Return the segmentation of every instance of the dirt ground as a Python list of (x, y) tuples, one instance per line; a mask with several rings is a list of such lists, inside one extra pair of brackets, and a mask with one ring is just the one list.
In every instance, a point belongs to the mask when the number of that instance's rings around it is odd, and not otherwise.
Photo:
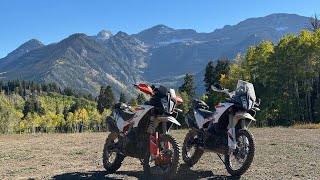
[[(140, 179), (143, 175), (142, 167), (139, 160), (132, 158), (126, 158), (122, 166), (116, 174), (106, 174), (102, 165), (102, 150), (107, 133), (84, 133), (82, 134), (55, 134), (25, 135), (6, 135), (0, 136), (0, 179)], [(241, 179), (320, 179), (320, 129), (312, 129), (272, 128), (251, 128), (256, 140), (256, 151), (254, 161), (247, 173), (242, 176)], [(194, 167), (189, 168), (180, 160), (181, 165), (177, 175), (177, 179), (236, 179), (229, 176), (225, 169), (223, 164), (215, 153), (207, 152)], [(179, 141), (181, 146), (187, 130), (179, 130), (171, 132)]]

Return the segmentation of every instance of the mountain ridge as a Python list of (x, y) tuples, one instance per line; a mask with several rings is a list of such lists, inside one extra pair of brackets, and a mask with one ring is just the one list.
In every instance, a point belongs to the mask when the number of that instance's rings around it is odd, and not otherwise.
[(160, 24), (131, 35), (121, 31), (114, 34), (107, 30), (101, 30), (98, 34), (91, 36), (81, 33), (75, 33), (57, 43), (46, 45), (35, 39), (26, 42), (0, 60), (0, 78), (4, 80), (9, 79), (20, 79), (41, 81), (53, 81), (57, 83), (63, 88), (70, 86), (74, 87), (81, 91), (97, 95), (101, 85), (111, 84), (118, 96), (122, 91), (133, 97), (136, 93), (131, 84), (143, 81), (155, 83), (164, 83), (174, 87), (178, 87), (184, 74), (198, 74), (196, 84), (202, 84), (199, 76), (208, 62), (220, 58), (227, 58), (232, 59), (239, 53), (244, 53), (249, 46), (258, 44), (261, 40), (270, 40), (275, 43), (284, 35), (288, 33), (296, 34), (305, 27), (310, 18), (293, 14), (277, 13), (262, 17), (250, 18), (233, 25), (228, 25), (208, 33), (199, 33), (192, 29), (176, 29)]

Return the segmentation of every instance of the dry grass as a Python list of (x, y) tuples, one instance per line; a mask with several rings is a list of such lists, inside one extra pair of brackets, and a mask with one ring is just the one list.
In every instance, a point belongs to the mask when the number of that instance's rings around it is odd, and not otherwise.
[(296, 124), (292, 126), (293, 128), (298, 129), (320, 129), (320, 123), (316, 124), (317, 123), (307, 123), (305, 124)]
[[(88, 178), (95, 179), (137, 179), (141, 178), (143, 174), (142, 167), (139, 160), (132, 158), (126, 158), (122, 166), (116, 174), (106, 174), (102, 165), (102, 153), (103, 145), (108, 133), (84, 133), (82, 134), (42, 134), (38, 136), (28, 135), (18, 135), (0, 136), (0, 179), (84, 179)], [(273, 128), (250, 129), (256, 138), (256, 153), (254, 161), (251, 167), (246, 174), (241, 177), (241, 179), (320, 179), (320, 145), (319, 141), (320, 137), (320, 129), (315, 129)], [(224, 166), (215, 153), (210, 152), (206, 152), (195, 167), (189, 168), (180, 160), (181, 165), (177, 175), (177, 179), (231, 179), (226, 171)], [(171, 132), (181, 144), (187, 132), (185, 129)]]

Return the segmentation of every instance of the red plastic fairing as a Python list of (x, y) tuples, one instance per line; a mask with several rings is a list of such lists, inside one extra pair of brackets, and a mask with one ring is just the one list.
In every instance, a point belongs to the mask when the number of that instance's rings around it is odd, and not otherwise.
[(180, 96), (176, 96), (177, 104), (183, 104), (183, 101), (181, 97)]
[(140, 83), (140, 84), (136, 86), (139, 90), (147, 94), (153, 95), (152, 94), (154, 93), (152, 89), (152, 88), (147, 85), (143, 83)]

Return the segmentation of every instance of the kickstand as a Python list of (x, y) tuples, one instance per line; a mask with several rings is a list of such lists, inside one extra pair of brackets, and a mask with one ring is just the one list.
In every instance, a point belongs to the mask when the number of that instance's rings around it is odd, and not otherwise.
[(225, 165), (226, 165), (225, 161), (222, 159), (221, 155), (217, 153), (218, 156), (223, 163)]
[(141, 163), (142, 166), (144, 164), (144, 160), (143, 159), (139, 159)]

